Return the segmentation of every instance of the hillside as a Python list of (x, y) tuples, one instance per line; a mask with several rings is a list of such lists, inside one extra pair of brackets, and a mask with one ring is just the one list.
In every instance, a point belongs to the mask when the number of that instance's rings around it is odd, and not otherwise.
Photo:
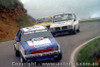
[(28, 26), (32, 26), (34, 24), (35, 20), (31, 17), (28, 15), (27, 16), (27, 12), (23, 7), (22, 3), (18, 0), (0, 0), (0, 41), (5, 41), (14, 39), (15, 34), (18, 30), (19, 28)]

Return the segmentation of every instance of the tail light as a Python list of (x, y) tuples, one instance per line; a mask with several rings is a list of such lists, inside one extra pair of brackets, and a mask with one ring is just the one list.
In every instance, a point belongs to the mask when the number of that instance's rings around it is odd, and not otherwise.
[(31, 54), (36, 54), (41, 53), (52, 52), (53, 50), (53, 48), (51, 48), (47, 49), (39, 50), (35, 51), (31, 51)]

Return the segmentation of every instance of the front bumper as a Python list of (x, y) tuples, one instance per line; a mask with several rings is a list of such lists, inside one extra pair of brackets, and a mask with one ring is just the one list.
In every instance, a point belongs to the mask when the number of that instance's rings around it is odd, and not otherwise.
[(48, 60), (58, 57), (58, 56), (61, 51), (59, 50), (57, 51), (55, 51), (46, 53), (38, 54), (34, 54), (24, 55), (24, 59), (29, 62), (32, 61), (39, 61)]
[(66, 33), (64, 32), (69, 33), (73, 31), (73, 29), (69, 29), (65, 30), (61, 30), (57, 31), (59, 30), (51, 31), (52, 34), (59, 33)]
[(73, 27), (67, 26), (61, 26), (63, 27), (58, 27), (50, 28), (51, 33), (60, 33), (65, 32), (69, 32), (73, 31)]

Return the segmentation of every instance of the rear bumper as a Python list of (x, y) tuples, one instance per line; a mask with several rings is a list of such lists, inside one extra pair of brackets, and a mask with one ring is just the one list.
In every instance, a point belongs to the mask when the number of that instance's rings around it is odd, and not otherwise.
[(24, 55), (24, 59), (28, 62), (34, 61), (38, 61), (49, 60), (55, 58), (57, 58), (59, 54), (61, 51), (59, 50), (57, 51), (50, 52), (46, 53), (38, 54), (33, 55), (35, 54)]

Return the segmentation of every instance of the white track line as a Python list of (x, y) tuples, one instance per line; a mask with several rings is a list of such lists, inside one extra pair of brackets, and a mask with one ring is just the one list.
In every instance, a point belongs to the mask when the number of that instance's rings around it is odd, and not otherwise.
[(71, 67), (76, 67), (75, 64), (76, 63), (75, 60), (75, 54), (84, 46), (88, 43), (100, 37), (100, 36), (98, 36), (96, 37), (91, 39), (87, 41), (79, 46), (73, 51), (71, 55), (70, 60)]

